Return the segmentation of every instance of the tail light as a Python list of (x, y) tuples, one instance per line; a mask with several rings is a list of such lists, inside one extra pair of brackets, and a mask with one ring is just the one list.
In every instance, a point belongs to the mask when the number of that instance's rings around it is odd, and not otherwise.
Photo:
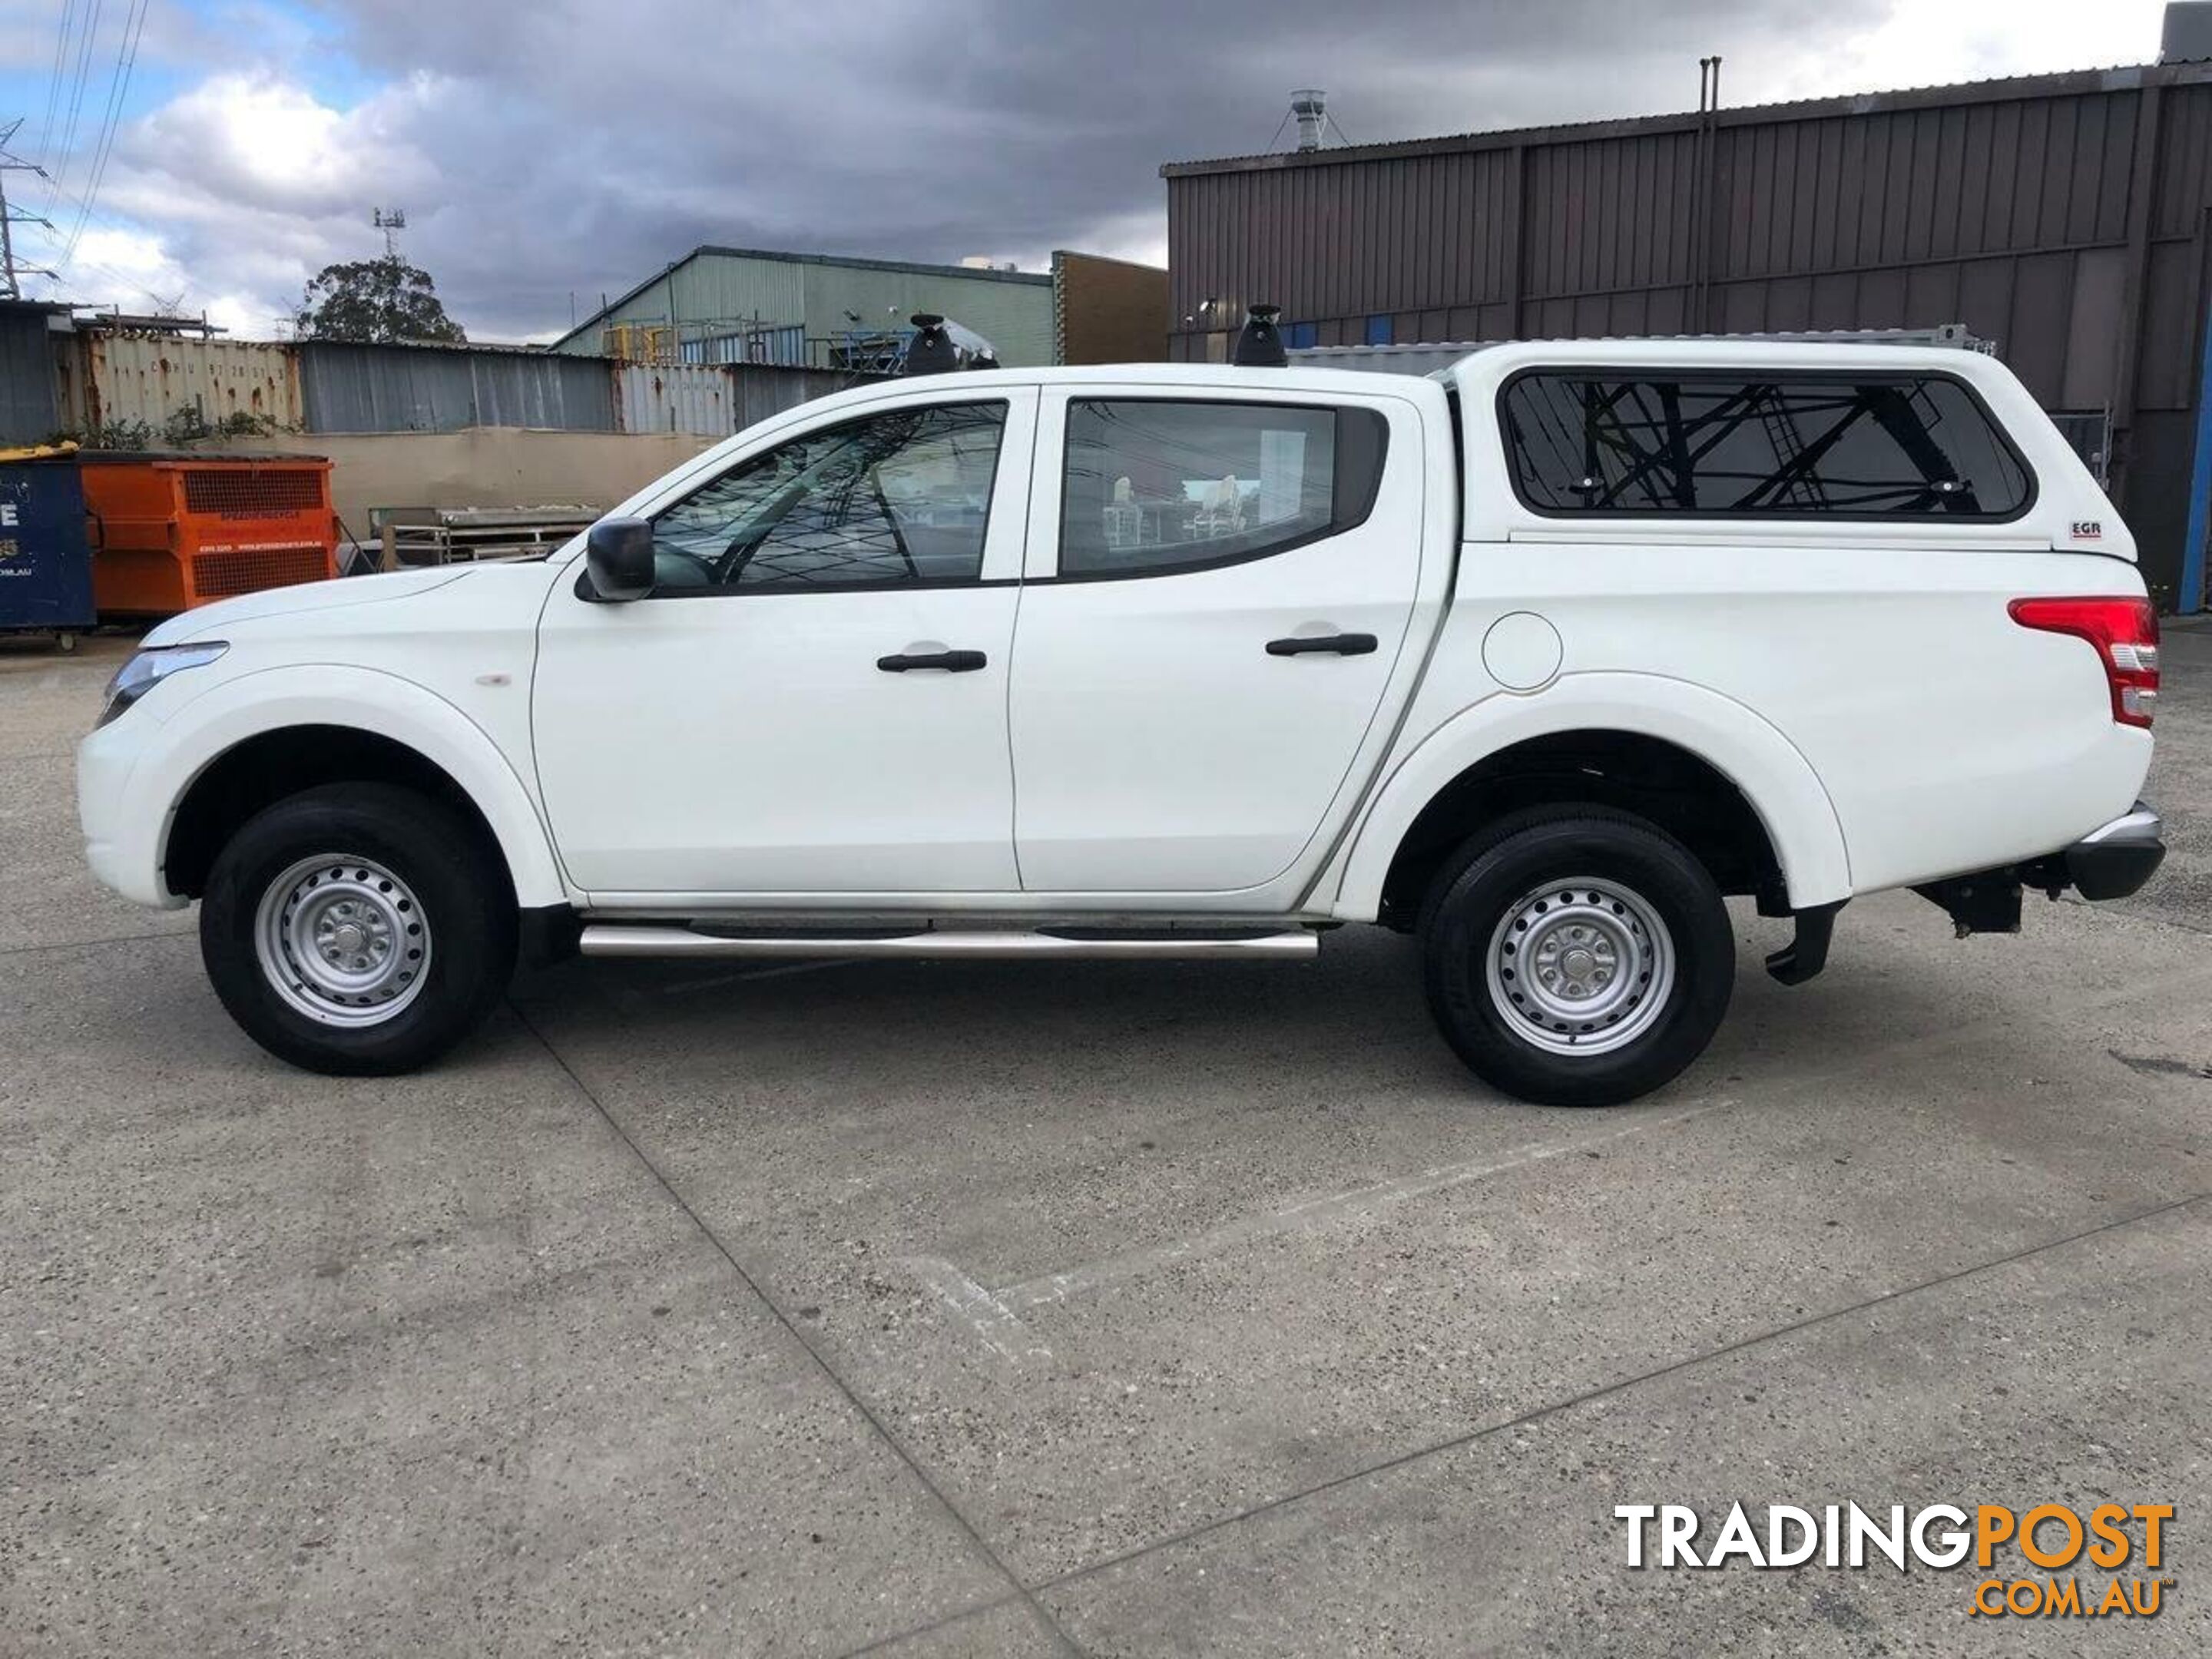
[(2151, 726), (2160, 684), (2157, 619), (2148, 599), (2115, 597), (2026, 598), (2013, 600), (2008, 608), (2014, 621), (2026, 628), (2073, 635), (2088, 641), (2097, 652), (2109, 683), (2113, 720), (2120, 723), (2144, 728)]

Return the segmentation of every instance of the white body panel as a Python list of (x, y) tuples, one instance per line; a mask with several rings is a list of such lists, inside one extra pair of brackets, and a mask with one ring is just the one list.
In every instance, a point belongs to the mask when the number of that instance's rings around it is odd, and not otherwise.
[[(1371, 512), (1356, 528), (1225, 567), (1100, 580), (1056, 580), (1066, 393), (1046, 395), (1012, 694), (1016, 842), (1024, 889), (1051, 895), (1111, 890), (1200, 894), (1272, 892), (1247, 902), (1286, 904), (1311, 870), (1304, 852), (1334, 829), (1375, 769), (1404, 692), (1413, 684), (1444, 592), (1453, 528), (1447, 496), (1431, 517), (1425, 480), (1450, 450), (1447, 423), (1411, 398), (1361, 397), (1326, 383), (1319, 392), (1265, 385), (1214, 399), (1367, 407), (1389, 422), (1386, 463)], [(1364, 655), (1268, 655), (1270, 640), (1346, 633), (1372, 635), (1378, 648)], [(1137, 389), (1103, 382), (1081, 394), (1109, 398)]]
[(94, 872), (124, 896), (154, 905), (178, 903), (161, 878), (168, 829), (185, 790), (222, 753), (257, 733), (289, 726), (343, 726), (393, 738), (440, 765), (472, 798), (501, 840), (523, 906), (562, 904), (576, 896), (562, 875), (536, 797), (530, 754), (529, 689), (535, 630), (516, 621), (536, 611), (551, 573), (542, 564), (481, 566), (304, 585), (185, 612), (149, 635), (150, 644), (222, 638), (231, 647), (216, 665), (162, 681), (121, 720), (92, 732), (78, 749), (80, 816)]
[[(549, 597), (535, 692), (539, 776), (568, 867), (586, 890), (694, 893), (1011, 890), (1018, 887), (1012, 853), (1006, 708), (1018, 592), (1014, 586), (845, 594), (766, 594), (617, 605), (585, 603), (562, 585)], [(976, 673), (880, 672), (878, 657), (950, 648), (982, 650), (989, 665)]]
[[(1522, 739), (1600, 727), (1667, 739), (1732, 779), (1769, 833), (1792, 902), (1802, 906), (2045, 854), (2128, 810), (2148, 767), (2149, 734), (2113, 722), (2096, 656), (2082, 641), (2014, 625), (2005, 603), (2024, 594), (2141, 594), (2128, 535), (2070, 452), (2001, 365), (1948, 349), (1686, 342), (1529, 343), (1477, 353), (1455, 369), (1462, 450), (1441, 384), (1319, 369), (1255, 371), (1194, 365), (998, 373), (870, 386), (793, 410), (720, 445), (617, 509), (650, 516), (752, 453), (860, 412), (957, 394), (1011, 400), (981, 584), (597, 605), (578, 599), (581, 538), (544, 562), (321, 584), (213, 605), (166, 623), (149, 641), (228, 640), (220, 661), (166, 679), (80, 750), (80, 811), (96, 872), (133, 899), (175, 903), (161, 874), (167, 828), (190, 783), (234, 743), (288, 725), (349, 725), (403, 742), (443, 768), (477, 801), (505, 849), (521, 902), (617, 915), (766, 909), (1373, 917), (1397, 845), (1424, 806), (1467, 768)], [(2033, 508), (2008, 524), (1547, 519), (1515, 498), (1494, 410), (1505, 377), (1531, 365), (1831, 370), (1875, 362), (1963, 377), (2008, 428), (2039, 483)], [(1125, 579), (1055, 581), (1062, 405), (1073, 395), (1356, 403), (1388, 412), (1390, 454), (1373, 514), (1358, 528), (1233, 565)], [(1372, 655), (1267, 657), (1267, 640), (1317, 631), (1373, 633)], [(984, 652), (980, 672), (886, 674), (876, 657), (936, 646)]]

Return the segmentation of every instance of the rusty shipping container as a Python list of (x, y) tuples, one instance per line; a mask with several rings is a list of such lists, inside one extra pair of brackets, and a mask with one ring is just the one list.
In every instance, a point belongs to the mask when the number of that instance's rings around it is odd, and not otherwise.
[(79, 333), (76, 349), (63, 357), (64, 424), (82, 433), (143, 424), (154, 440), (246, 428), (258, 430), (299, 430), (304, 422), (296, 360), (289, 347), (278, 343), (113, 331), (93, 327)]

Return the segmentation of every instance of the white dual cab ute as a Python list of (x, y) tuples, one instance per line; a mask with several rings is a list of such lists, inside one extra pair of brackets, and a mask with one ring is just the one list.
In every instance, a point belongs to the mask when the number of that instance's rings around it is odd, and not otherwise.
[(295, 586), (191, 611), (149, 633), (78, 755), (82, 828), (100, 878), (149, 906), (198, 901), (207, 972), (239, 1024), (274, 1054), (328, 1073), (402, 1073), (447, 1050), (501, 999), (518, 957), (1304, 958), (1339, 924), (1376, 923), (1421, 936), (1428, 998), (1444, 1036), (1480, 1078), (1532, 1102), (1615, 1103), (1664, 1084), (1699, 1055), (1725, 1012), (1736, 971), (1729, 895), (1795, 926), (1767, 968), (1792, 985), (1820, 970), (1837, 910), (1856, 895), (1913, 887), (1968, 932), (2016, 930), (2023, 888), (2107, 899), (2136, 891), (2162, 857), (2159, 819), (2136, 799), (2151, 758), (2157, 629), (2128, 532), (2063, 438), (2000, 362), (1949, 348), (1695, 340), (1514, 343), (1479, 350), (1434, 377), (1188, 364), (963, 373), (866, 385), (787, 412), (713, 447), (542, 562), (449, 567)]

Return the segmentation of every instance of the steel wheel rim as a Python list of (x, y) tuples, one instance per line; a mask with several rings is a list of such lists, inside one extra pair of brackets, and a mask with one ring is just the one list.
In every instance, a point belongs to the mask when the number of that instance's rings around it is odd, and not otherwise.
[(1617, 881), (1577, 876), (1534, 888), (1507, 908), (1489, 940), (1485, 957), (1486, 981), (1491, 1001), (1510, 1030), (1531, 1045), (1556, 1054), (1589, 1055), (1618, 1051), (1647, 1033), (1664, 1010), (1674, 980), (1676, 953), (1669, 930), (1647, 899)]
[(290, 1008), (320, 1024), (349, 1029), (376, 1025), (398, 1016), (421, 993), (431, 960), (432, 934), (421, 903), (404, 881), (378, 861), (341, 854), (327, 854), (294, 863), (269, 884), (258, 907), (254, 938), (258, 963), (267, 982)]

